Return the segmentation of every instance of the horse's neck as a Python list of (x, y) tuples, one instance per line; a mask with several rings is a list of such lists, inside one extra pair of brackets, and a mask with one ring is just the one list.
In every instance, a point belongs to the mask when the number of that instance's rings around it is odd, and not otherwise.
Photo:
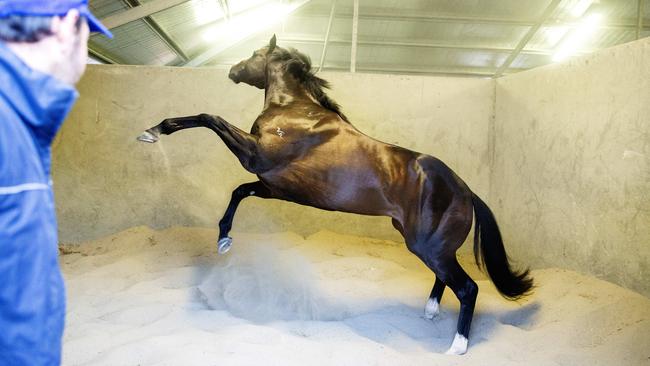
[(297, 100), (310, 100), (317, 103), (317, 102), (310, 93), (306, 91), (302, 85), (290, 76), (274, 73), (267, 78), (267, 86), (265, 89), (265, 102), (264, 109), (268, 108), (272, 105), (281, 106), (285, 106)]

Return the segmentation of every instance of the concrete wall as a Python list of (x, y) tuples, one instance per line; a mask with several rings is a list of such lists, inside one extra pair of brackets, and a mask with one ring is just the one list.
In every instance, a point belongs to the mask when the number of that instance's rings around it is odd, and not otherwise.
[[(142, 131), (167, 117), (189, 115), (205, 112), (219, 115), (247, 131), (262, 107), (263, 91), (242, 84), (236, 85), (226, 78), (227, 71), (207, 68), (193, 69), (129, 66), (89, 66), (79, 88), (81, 96), (58, 137), (53, 150), (53, 171), (61, 240), (65, 242), (77, 242), (108, 234), (136, 225), (147, 225), (158, 228), (174, 225), (199, 226), (215, 226), (226, 208), (232, 190), (239, 184), (255, 180), (255, 176), (248, 174), (215, 134), (207, 129), (193, 129), (166, 136), (156, 145), (138, 143), (135, 139)], [(487, 196), (489, 181), (487, 133), (494, 106), (493, 82), (489, 80), (335, 73), (321, 73), (322, 77), (330, 81), (333, 87), (331, 93), (356, 127), (376, 138), (437, 156), (446, 162), (480, 195)], [(235, 219), (234, 230), (270, 232), (289, 230), (304, 234), (323, 229), (374, 237), (401, 240), (388, 219), (328, 212), (280, 201), (249, 198), (242, 203)]]
[(492, 135), (495, 146), (490, 199), (512, 256), (536, 267), (559, 266), (593, 274), (650, 295), (650, 164), (650, 38), (641, 41), (619, 46), (561, 64), (547, 66), (498, 79), (496, 83), (496, 123)]

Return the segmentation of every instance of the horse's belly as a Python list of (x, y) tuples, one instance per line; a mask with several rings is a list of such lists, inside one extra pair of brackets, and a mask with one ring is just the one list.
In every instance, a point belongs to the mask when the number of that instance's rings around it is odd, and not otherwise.
[(392, 215), (393, 208), (384, 191), (380, 180), (376, 173), (357, 169), (353, 166), (345, 166), (333, 165), (325, 169), (317, 169), (313, 166), (305, 166), (305, 162), (296, 162), (290, 164), (282, 170), (264, 174), (260, 176), (262, 180), (278, 198), (323, 209), (370, 215)]

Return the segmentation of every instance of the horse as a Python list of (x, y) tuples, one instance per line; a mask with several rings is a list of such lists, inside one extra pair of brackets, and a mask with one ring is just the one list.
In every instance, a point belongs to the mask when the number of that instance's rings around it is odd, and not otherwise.
[(393, 225), (402, 235), (409, 251), (416, 255), (435, 275), (435, 282), (425, 305), (424, 316), (432, 320), (439, 312), (439, 306), (445, 287), (450, 287), (460, 302), (456, 333), (447, 354), (461, 355), (467, 351), (470, 328), (479, 288), (457, 261), (456, 252), (468, 236), (475, 214), (474, 256), (478, 267), (486, 271), (501, 295), (510, 300), (516, 300), (528, 294), (534, 285), (528, 269), (518, 271), (511, 268), (496, 220), (489, 207), (445, 164), (435, 157), (376, 140), (357, 130), (323, 89), (329, 88), (328, 82), (315, 75), (308, 57), (294, 49), (277, 47), (275, 34), (268, 45), (253, 52), (251, 57), (236, 64), (229, 70), (229, 78), (236, 83), (245, 83), (265, 91), (264, 105), (249, 134), (216, 115), (204, 114), (166, 119), (142, 133), (137, 140), (152, 143), (158, 141), (161, 134), (168, 135), (187, 128), (205, 127), (215, 132), (240, 162), (243, 168), (257, 176), (258, 181), (242, 184), (234, 190), (224, 216), (219, 222), (218, 251), (223, 254), (230, 249), (232, 238), (228, 236), (239, 203), (246, 197), (253, 196), (265, 199), (278, 199), (327, 210), (359, 214), (391, 217)]

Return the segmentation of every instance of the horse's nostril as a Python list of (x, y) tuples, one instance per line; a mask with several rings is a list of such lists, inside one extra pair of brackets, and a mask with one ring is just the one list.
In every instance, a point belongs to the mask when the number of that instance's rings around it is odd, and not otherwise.
[(229, 74), (229, 78), (236, 83), (239, 83), (238, 74), (234, 72), (230, 72)]

